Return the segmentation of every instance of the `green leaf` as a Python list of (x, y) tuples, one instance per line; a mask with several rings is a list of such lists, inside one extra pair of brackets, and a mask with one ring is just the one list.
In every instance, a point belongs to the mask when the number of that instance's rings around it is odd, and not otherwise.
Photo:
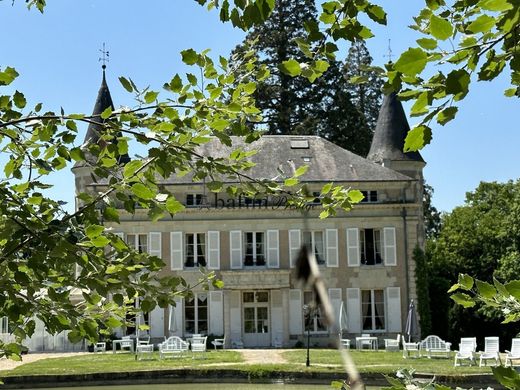
[(458, 275), (458, 283), (461, 287), (462, 288), (466, 290), (471, 290), (473, 287), (474, 283), (474, 279), (469, 275), (461, 273), (461, 274)]
[(223, 187), (223, 183), (220, 181), (210, 181), (212, 182), (208, 182), (207, 185), (208, 189), (213, 192), (219, 192), (221, 191)]
[(349, 194), (349, 198), (352, 203), (357, 203), (361, 202), (364, 198), (364, 196), (362, 192), (358, 190), (351, 190), (347, 193)]
[(26, 100), (23, 94), (18, 91), (15, 91), (13, 98), (14, 103), (17, 108), (22, 109), (26, 106)]
[(490, 31), (495, 25), (497, 20), (493, 17), (483, 14), (485, 15), (481, 15), (475, 20), (471, 23), (468, 25), (467, 30), (473, 33), (481, 33)]
[(87, 236), (88, 237), (92, 239), (93, 238), (97, 237), (103, 233), (104, 229), (104, 227), (99, 225), (91, 225), (86, 228), (85, 232)]
[(423, 125), (419, 125), (411, 129), (408, 133), (405, 140), (404, 151), (406, 152), (413, 151), (417, 151), (425, 146), (431, 142), (432, 135), (431, 128)]
[(176, 74), (172, 79), (169, 84), (170, 90), (174, 92), (180, 92), (182, 89), (183, 85), (182, 80), (178, 74)]
[(437, 116), (437, 122), (442, 125), (446, 125), (445, 124), (453, 119), (458, 111), (457, 107), (451, 106), (453, 107), (448, 107), (441, 111)]
[(453, 27), (451, 23), (447, 19), (439, 17), (433, 13), (430, 17), (430, 31), (431, 35), (440, 40), (445, 40), (451, 37), (453, 33)]
[(470, 77), (469, 73), (463, 69), (454, 70), (449, 73), (446, 79), (446, 94), (453, 94), (456, 101), (461, 99), (469, 92)]
[(493, 278), (493, 283), (499, 294), (505, 297), (509, 297), (510, 295), (509, 291), (508, 291), (504, 285), (495, 278)]
[(143, 163), (141, 160), (133, 160), (131, 161), (125, 165), (123, 172), (123, 176), (126, 180), (134, 176), (137, 171), (142, 167)]
[(321, 191), (321, 195), (325, 195), (329, 193), (331, 191), (333, 184), (334, 183), (329, 183), (323, 186)]
[(0, 85), (8, 85), (12, 83), (19, 75), (14, 68), (8, 67), (3, 71), (0, 71)]
[(185, 206), (172, 196), (170, 196), (167, 200), (165, 205), (168, 212), (172, 214), (175, 214), (185, 209)]
[(413, 76), (423, 71), (426, 65), (427, 61), (427, 55), (422, 49), (418, 48), (410, 48), (402, 54), (396, 62), (394, 68), (398, 71), (406, 75)]
[(189, 49), (181, 51), (182, 61), (188, 65), (193, 65), (198, 61), (199, 55), (192, 49)]
[(293, 77), (297, 76), (301, 74), (301, 67), (299, 62), (293, 59), (288, 60), (281, 63), (279, 67), (281, 71)]
[(386, 13), (383, 8), (377, 5), (373, 5), (371, 4), (365, 8), (365, 11), (370, 18), (374, 21), (380, 24), (386, 25), (387, 21), (387, 17)]
[(104, 219), (108, 222), (115, 222), (119, 223), (120, 222), (119, 217), (119, 215), (118, 210), (112, 207), (106, 207), (103, 211), (103, 215)]
[(156, 100), (159, 93), (155, 91), (149, 91), (145, 94), (144, 99), (145, 103), (149, 104), (155, 101)]
[(90, 240), (93, 246), (100, 248), (102, 248), (106, 246), (110, 243), (110, 240), (107, 238), (103, 236), (98, 236), (91, 239)]
[(497, 293), (496, 288), (495, 290), (494, 286), (489, 283), (484, 281), (477, 280), (475, 281), (477, 289), (479, 295), (486, 299), (490, 299), (494, 298)]
[(131, 191), (138, 197), (145, 200), (150, 200), (155, 198), (155, 192), (150, 189), (143, 184), (141, 183), (136, 183), (131, 186)]
[(500, 384), (506, 388), (511, 389), (520, 389), (520, 375), (513, 367), (497, 366), (492, 368), (493, 374), (495, 378)]
[(464, 306), (462, 307), (469, 308), (475, 306), (475, 303), (473, 299), (468, 294), (462, 293), (457, 293), (450, 296), (450, 298), (458, 304)]
[(510, 294), (518, 300), (520, 301), (520, 280), (513, 280), (505, 285), (505, 287), (509, 293)]
[(299, 177), (303, 175), (308, 171), (309, 167), (308, 165), (303, 165), (299, 167), (295, 170), (294, 177)]
[(285, 186), (290, 187), (297, 185), (299, 182), (299, 180), (295, 178), (289, 178), (285, 180), (284, 183)]
[(505, 11), (511, 9), (513, 6), (510, 1), (506, 0), (482, 0), (476, 5), (478, 6), (485, 10), (494, 11)]
[(416, 40), (417, 44), (423, 48), (428, 50), (432, 50), (436, 48), (437, 46), (437, 40), (428, 38), (422, 38)]
[(125, 77), (121, 76), (120, 78), (119, 76), (119, 80), (123, 87), (129, 92), (133, 92), (133, 88), (130, 82)]
[(111, 107), (108, 107), (101, 113), (100, 118), (104, 120), (108, 118), (112, 115), (112, 111), (113, 112)]

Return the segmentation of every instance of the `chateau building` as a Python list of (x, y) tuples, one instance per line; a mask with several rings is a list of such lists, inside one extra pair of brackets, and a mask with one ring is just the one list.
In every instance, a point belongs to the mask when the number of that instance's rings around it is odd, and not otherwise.
[[(422, 173), (425, 163), (419, 153), (403, 153), (404, 139), (409, 128), (403, 108), (393, 93), (384, 98), (368, 158), (360, 157), (318, 136), (264, 136), (249, 145), (233, 137), (233, 147), (259, 150), (251, 159), (257, 165), (247, 174), (257, 179), (274, 177), (281, 170), (290, 172), (296, 166), (307, 164), (309, 169), (301, 178), (311, 191), (319, 193), (322, 186), (330, 182), (363, 191), (365, 199), (353, 209), (322, 220), (318, 218), (320, 207), (311, 203), (307, 214), (289, 207), (284, 196), (230, 197), (224, 193), (211, 193), (202, 182), (193, 182), (190, 176), (173, 176), (161, 182), (187, 208), (174, 216), (151, 222), (143, 209), (132, 215), (122, 211), (120, 224), (110, 225), (129, 245), (162, 258), (168, 266), (161, 272), (178, 274), (195, 286), (200, 276), (199, 266), (213, 271), (224, 283), (224, 289), (195, 290), (193, 298), (179, 300), (174, 308), (164, 309), (157, 308), (144, 316), (150, 328), (150, 337), (158, 341), (169, 335), (185, 337), (199, 333), (226, 337), (227, 346), (242, 344), (246, 347), (293, 346), (309, 330), (315, 343), (327, 345), (337, 336), (321, 322), (319, 309), (310, 319), (304, 317), (303, 306), (314, 300), (313, 293), (304, 289), (296, 282), (294, 274), (295, 259), (302, 244), (306, 243), (315, 254), (336, 315), (345, 309), (347, 338), (366, 332), (376, 336), (392, 336), (403, 331), (409, 301), (416, 298), (415, 266), (412, 256), (413, 249), (424, 244), (422, 192)], [(79, 165), (73, 168), (77, 193), (88, 191), (96, 192), (101, 184), (93, 182), (90, 168)], [(96, 116), (113, 104), (104, 76), (94, 110)], [(232, 150), (213, 138), (198, 151), (204, 155), (223, 156)], [(85, 141), (96, 142), (102, 129), (90, 124)]]

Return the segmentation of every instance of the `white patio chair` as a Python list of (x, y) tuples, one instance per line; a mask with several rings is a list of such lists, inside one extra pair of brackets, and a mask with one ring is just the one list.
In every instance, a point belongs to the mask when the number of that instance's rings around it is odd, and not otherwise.
[[(359, 343), (360, 349), (364, 349), (365, 347), (365, 346), (369, 349), (373, 349), (373, 345), (372, 341), (368, 340), (361, 340)], [(371, 334), (361, 334), (361, 337), (371, 337)]]
[(340, 338), (340, 342), (343, 347), (348, 350), (350, 349), (351, 341), (350, 339), (344, 338)]
[(205, 358), (207, 336), (201, 337), (203, 336), (199, 336), (197, 337), (192, 337), (191, 345), (191, 349), (193, 354), (193, 358), (195, 358), (198, 354), (201, 358)]
[(120, 339), (123, 340), (120, 345), (121, 351), (126, 350), (133, 352), (134, 346), (134, 340), (129, 336), (124, 336)]
[(468, 360), (470, 365), (475, 362), (476, 338), (461, 338), (461, 341), (459, 345), (459, 349), (455, 355), (455, 360), (454, 367), (461, 365), (459, 361)]
[(415, 355), (415, 357), (420, 357), (420, 343), (418, 342), (406, 342), (405, 336), (399, 336), (402, 340), (403, 352), (403, 358), (407, 358), (412, 357)]
[(400, 343), (400, 334), (397, 334), (396, 338), (394, 339), (384, 339), (385, 345), (385, 350), (388, 351), (399, 351), (400, 347), (399, 345)]
[(95, 353), (100, 352), (106, 352), (106, 342), (96, 342), (98, 343), (94, 344), (93, 352)]
[(499, 347), (499, 337), (485, 337), (485, 344), (484, 351), (480, 353), (479, 366), (487, 365), (487, 360), (495, 360), (495, 366), (500, 364)]
[(211, 343), (214, 347), (214, 348), (216, 351), (218, 347), (221, 347), (223, 349), (225, 349), (226, 340), (226, 336), (225, 334), (223, 338), (218, 338), (211, 341)]
[(509, 366), (507, 365), (514, 366), (513, 361), (514, 360), (520, 360), (520, 338), (513, 338), (512, 340), (512, 344), (511, 351), (506, 350), (506, 355), (505, 366)]

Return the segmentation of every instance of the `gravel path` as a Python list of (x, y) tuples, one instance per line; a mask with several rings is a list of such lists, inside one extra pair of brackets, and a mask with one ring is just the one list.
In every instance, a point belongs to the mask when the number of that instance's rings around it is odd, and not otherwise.
[(23, 364), (29, 363), (43, 359), (55, 358), (71, 356), (77, 356), (82, 354), (86, 354), (88, 352), (73, 352), (71, 353), (33, 353), (22, 355), (22, 361), (16, 361), (4, 358), (0, 358), (0, 370), (10, 370), (15, 368)]

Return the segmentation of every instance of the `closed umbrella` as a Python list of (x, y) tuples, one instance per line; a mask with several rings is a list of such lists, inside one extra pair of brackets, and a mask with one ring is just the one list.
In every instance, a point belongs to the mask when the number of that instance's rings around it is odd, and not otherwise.
[(414, 303), (414, 300), (412, 299), (409, 305), (407, 319), (405, 329), (405, 334), (408, 338), (408, 342), (409, 342), (414, 338), (418, 338), (419, 334), (419, 330), (417, 320), (417, 316)]

